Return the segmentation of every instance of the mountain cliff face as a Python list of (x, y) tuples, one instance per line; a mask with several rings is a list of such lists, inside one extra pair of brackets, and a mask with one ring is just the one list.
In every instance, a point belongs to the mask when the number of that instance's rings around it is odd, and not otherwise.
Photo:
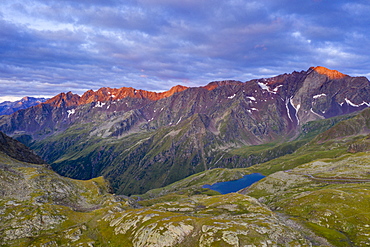
[(28, 144), (47, 161), (51, 163), (54, 170), (63, 175), (80, 179), (88, 179), (102, 175), (108, 179), (117, 193), (130, 194), (141, 193), (153, 188), (169, 184), (192, 174), (212, 168), (221, 167), (246, 167), (262, 161), (267, 161), (265, 157), (256, 156), (252, 159), (231, 153), (232, 150), (246, 146), (271, 143), (277, 143), (296, 139), (308, 121), (328, 118), (358, 111), (368, 107), (370, 103), (370, 84), (366, 77), (352, 77), (321, 67), (315, 67), (307, 70), (265, 79), (258, 79), (245, 82), (233, 81), (212, 82), (205, 87), (189, 88), (177, 86), (166, 92), (157, 93), (129, 88), (114, 89), (102, 88), (95, 92), (91, 90), (80, 96), (70, 93), (58, 95), (44, 103), (0, 118), (0, 130)]
[(45, 164), (45, 162), (31, 150), (23, 144), (20, 142), (11, 138), (4, 134), (4, 133), (0, 132), (0, 152), (1, 152), (11, 157), (20, 161), (32, 163), (37, 164)]
[(25, 97), (24, 96), (21, 100), (12, 102), (8, 101), (7, 101), (0, 103), (0, 115), (9, 115), (21, 109), (25, 109), (39, 104), (44, 102), (48, 99), (43, 98)]

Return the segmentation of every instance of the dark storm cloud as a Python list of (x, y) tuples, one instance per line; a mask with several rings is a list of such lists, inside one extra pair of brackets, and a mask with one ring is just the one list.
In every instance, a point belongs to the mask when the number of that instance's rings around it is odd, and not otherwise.
[(117, 87), (128, 86), (150, 90), (165, 90), (176, 84), (181, 84), (191, 86), (202, 85), (214, 80), (230, 79), (245, 80), (270, 76), (295, 70), (306, 70), (309, 66), (322, 65), (352, 75), (370, 75), (369, 51), (366, 46), (370, 40), (368, 29), (370, 6), (369, 1), (334, 1), (316, 0), (306, 1), (284, 0), (280, 1), (264, 0), (257, 1), (237, 0), (218, 1), (204, 0), (186, 0), (182, 1), (162, 0), (78, 0), (38, 0), (33, 1), (19, 0), (5, 0), (0, 3), (0, 96), (54, 95), (62, 91), (72, 91), (79, 94), (89, 89), (97, 89), (103, 86)]

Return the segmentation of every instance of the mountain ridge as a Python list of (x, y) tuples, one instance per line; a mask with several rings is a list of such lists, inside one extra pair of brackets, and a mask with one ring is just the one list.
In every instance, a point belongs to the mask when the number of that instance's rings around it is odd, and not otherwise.
[(346, 75), (336, 70), (332, 70), (324, 67), (322, 66), (317, 66), (315, 67), (311, 67), (311, 69), (312, 69), (319, 73), (327, 76), (331, 79), (339, 79), (349, 75)]
[(30, 149), (22, 143), (9, 137), (2, 132), (0, 130), (0, 151), (13, 158), (20, 161), (25, 162), (37, 164), (45, 164), (45, 161), (43, 160), (38, 156)]
[[(86, 91), (83, 95), (80, 96), (71, 92), (61, 93), (49, 99), (43, 103), (55, 106), (59, 106), (66, 101), (65, 106), (72, 106), (86, 104), (94, 102), (103, 102), (108, 101), (121, 100), (127, 97), (136, 98), (146, 98), (154, 101), (172, 96), (175, 93), (181, 92), (190, 88), (182, 85), (177, 85), (164, 92), (156, 92), (132, 88), (133, 87), (125, 87), (117, 88), (103, 87), (95, 91), (91, 90)], [(338, 71), (329, 69), (322, 66), (318, 66), (314, 67), (310, 67), (305, 73), (310, 74), (312, 71), (325, 76), (329, 79), (334, 80), (349, 76)], [(195, 88), (204, 88), (210, 91), (221, 86), (230, 85), (239, 85), (244, 83), (240, 81), (230, 80), (225, 80), (223, 81), (213, 81), (204, 86), (200, 86)], [(250, 81), (257, 81), (263, 84), (261, 81), (267, 82), (268, 87), (279, 83), (279, 77), (290, 74), (285, 74), (269, 78), (255, 79)], [(297, 72), (294, 71), (292, 74), (305, 72), (303, 71)]]
[[(255, 164), (292, 151), (302, 144), (295, 144), (288, 148), (276, 149), (273, 154), (262, 158), (241, 156), (230, 151), (247, 146), (274, 143), (282, 143), (297, 138), (302, 132), (302, 127), (310, 121), (338, 116), (362, 110), (370, 105), (370, 82), (364, 77), (353, 77), (347, 76), (336, 79), (331, 79), (330, 73), (321, 74), (311, 68), (306, 71), (295, 72), (274, 77), (251, 80), (246, 82), (234, 81), (211, 82), (207, 86), (187, 88), (179, 87), (167, 94), (159, 94), (162, 98), (155, 100), (141, 91), (131, 95), (135, 89), (122, 88), (121, 100), (110, 100), (114, 92), (105, 87), (95, 92), (89, 91), (80, 97), (71, 93), (62, 94), (52, 100), (52, 104), (46, 103), (17, 112), (10, 116), (0, 116), (0, 130), (28, 144), (42, 157), (52, 164), (53, 169), (65, 176), (81, 179), (88, 179), (102, 175), (110, 181), (116, 193), (131, 194), (143, 193), (147, 190), (169, 184), (190, 175), (204, 170), (221, 167), (233, 168), (250, 166)], [(85, 104), (78, 103), (98, 100)]]
[(90, 103), (95, 102), (100, 102), (120, 100), (127, 97), (143, 99), (144, 98), (152, 100), (158, 100), (167, 97), (169, 97), (175, 93), (183, 91), (189, 87), (178, 85), (173, 87), (169, 90), (164, 92), (153, 92), (139, 89), (135, 89), (131, 87), (114, 88), (104, 87), (101, 88), (96, 91), (90, 90), (86, 91), (82, 96), (80, 96), (71, 92), (61, 93), (48, 100), (44, 103), (49, 105), (58, 107), (65, 106), (69, 107), (72, 106), (76, 106)]

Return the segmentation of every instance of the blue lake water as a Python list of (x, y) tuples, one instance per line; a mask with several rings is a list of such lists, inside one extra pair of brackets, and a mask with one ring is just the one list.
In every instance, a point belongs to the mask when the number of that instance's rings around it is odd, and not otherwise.
[(243, 176), (243, 178), (236, 180), (229, 181), (216, 183), (212, 185), (208, 185), (208, 184), (204, 185), (203, 188), (208, 188), (216, 191), (222, 194), (225, 194), (239, 191), (240, 190), (249, 186), (265, 177), (265, 176), (259, 173), (254, 173), (247, 175)]

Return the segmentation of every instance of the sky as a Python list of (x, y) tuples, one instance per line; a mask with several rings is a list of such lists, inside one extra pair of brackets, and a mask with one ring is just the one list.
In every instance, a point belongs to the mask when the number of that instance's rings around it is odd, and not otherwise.
[(261, 0), (255, 1), (241, 0), (62, 0), (0, 0), (0, 101), (17, 99), (26, 96), (37, 96), (52, 97), (63, 91), (81, 94), (90, 89), (130, 87), (153, 91), (167, 90), (178, 84), (191, 87), (205, 85), (212, 81), (227, 79), (245, 81), (305, 70), (312, 66), (324, 66), (352, 76), (365, 76), (370, 78), (370, 0)]

